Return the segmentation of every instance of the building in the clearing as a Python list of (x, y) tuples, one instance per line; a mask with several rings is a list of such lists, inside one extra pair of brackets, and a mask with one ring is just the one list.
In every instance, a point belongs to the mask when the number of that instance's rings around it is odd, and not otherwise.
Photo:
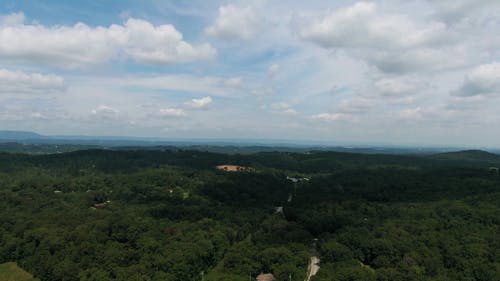
[(276, 280), (274, 276), (273, 275), (273, 274), (268, 273), (266, 274), (261, 274), (257, 276), (256, 280), (259, 281), (274, 281)]
[(97, 203), (93, 204), (93, 207), (98, 208), (103, 208), (108, 206), (108, 205), (112, 202), (108, 200), (106, 201), (101, 203)]
[(291, 177), (287, 176), (287, 180), (292, 181), (294, 183), (296, 183), (304, 181), (309, 181), (310, 179), (311, 178), (303, 177), (299, 178), (295, 177)]
[(220, 165), (215, 167), (219, 170), (230, 172), (253, 172), (254, 170), (254, 168), (244, 166), (234, 165)]

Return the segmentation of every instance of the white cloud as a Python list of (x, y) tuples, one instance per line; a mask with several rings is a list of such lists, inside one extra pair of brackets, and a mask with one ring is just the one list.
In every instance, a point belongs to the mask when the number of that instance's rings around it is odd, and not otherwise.
[(278, 64), (272, 64), (268, 69), (267, 73), (268, 77), (272, 79), (273, 78), (279, 73), (280, 69), (280, 65)]
[(117, 109), (105, 105), (101, 105), (91, 111), (92, 116), (104, 119), (115, 119), (117, 116), (119, 112)]
[(348, 114), (340, 113), (319, 113), (321, 114), (312, 115), (310, 118), (314, 120), (327, 121), (327, 122), (340, 121), (350, 120), (351, 119), (349, 115)]
[(436, 9), (437, 16), (447, 21), (454, 22), (458, 21), (471, 16), (478, 13), (485, 12), (494, 14), (499, 12), (500, 5), (500, 1), (484, 0), (459, 0), (461, 1), (453, 0), (428, 0)]
[(134, 77), (110, 79), (107, 79), (101, 82), (111, 86), (118, 85), (124, 87), (139, 87), (149, 89), (192, 92), (196, 93), (207, 94), (218, 96), (233, 96), (239, 91), (238, 89), (241, 83), (241, 78), (228, 78), (205, 76), (179, 75), (161, 75), (163, 76), (149, 77)]
[(50, 118), (46, 115), (42, 113), (38, 112), (33, 112), (30, 116), (31, 118), (41, 120), (49, 120)]
[(206, 33), (219, 39), (226, 40), (249, 40), (254, 38), (258, 30), (262, 20), (253, 8), (248, 6), (241, 7), (230, 4), (219, 7), (219, 13), (213, 25), (207, 28), (206, 29)]
[(66, 89), (64, 81), (62, 77), (51, 74), (27, 73), (20, 71), (12, 71), (5, 69), (0, 69), (0, 94), (14, 94), (18, 93), (39, 94), (43, 94), (63, 92)]
[(399, 118), (406, 120), (416, 121), (419, 120), (423, 118), (423, 113), (421, 108), (419, 107), (415, 107), (417, 108), (410, 108), (402, 110), (399, 113)]
[(299, 37), (305, 40), (310, 41), (325, 48), (341, 48), (345, 47), (360, 48), (404, 48), (416, 46), (424, 44), (440, 38), (446, 27), (443, 23), (437, 22), (417, 23), (402, 15), (383, 14), (378, 11), (376, 3), (366, 2), (360, 2), (351, 6), (333, 11), (320, 18), (296, 18), (294, 23)]
[(445, 108), (445, 110), (453, 112), (462, 112), (470, 111), (475, 112), (480, 107), (483, 114), (485, 109), (488, 104), (491, 106), (495, 106), (495, 103), (491, 103), (491, 99), (487, 97), (480, 95), (475, 95), (473, 96), (452, 96)]
[[(112, 25), (108, 27), (91, 27), (82, 23), (78, 23), (73, 26), (51, 26), (19, 24), (15, 25), (0, 25), (0, 58), (14, 60), (20, 60), (55, 65), (70, 68), (102, 63), (123, 57), (132, 59), (138, 62), (150, 64), (163, 64), (178, 63), (212, 59), (216, 55), (216, 51), (210, 44), (193, 45), (183, 40), (182, 34), (171, 25), (163, 25), (155, 26), (148, 21), (130, 18), (122, 25)], [(9, 21), (20, 22), (19, 16), (9, 15)]]
[(209, 96), (198, 99), (193, 99), (185, 103), (188, 107), (190, 107), (194, 109), (204, 109), (208, 107), (212, 104), (213, 101), (211, 97)]
[(398, 13), (393, 10), (389, 11), (371, 2), (359, 2), (350, 6), (337, 9), (323, 14), (316, 13), (312, 16), (296, 16), (292, 21), (292, 27), (299, 38), (329, 50), (343, 50), (350, 56), (360, 59), (384, 72), (393, 73), (415, 72), (421, 70), (440, 70), (466, 65), (465, 60), (470, 57), (464, 45), (459, 42), (462, 36), (460, 32), (452, 29), (439, 19), (433, 20), (411, 17), (406, 13)]
[(285, 110), (291, 108), (291, 105), (287, 103), (283, 102), (279, 102), (281, 103), (273, 103), (271, 106), (272, 109), (277, 110)]
[(288, 115), (297, 115), (297, 111), (296, 110), (292, 108), (288, 108), (288, 109), (282, 111), (281, 113)]
[(365, 97), (357, 96), (359, 97), (353, 97), (349, 99), (341, 101), (336, 111), (346, 115), (359, 114), (357, 115), (362, 114), (367, 112), (368, 111), (376, 105), (376, 100)]
[(226, 86), (231, 87), (240, 87), (242, 84), (242, 78), (240, 77), (233, 77), (235, 78), (230, 78), (223, 80), (223, 84)]
[(251, 95), (261, 99), (264, 97), (270, 96), (274, 94), (275, 92), (275, 88), (271, 86), (265, 85), (263, 85), (256, 89), (251, 90), (250, 93)]
[(271, 109), (274, 111), (272, 112), (288, 115), (297, 115), (297, 111), (291, 107), (293, 106), (289, 104), (284, 102), (279, 102), (281, 103), (275, 103), (271, 104)]
[(25, 16), (24, 13), (20, 12), (16, 13), (12, 13), (7, 15), (0, 15), (0, 26), (4, 25), (5, 26), (9, 26), (20, 25), (24, 24), (25, 20)]
[(363, 59), (371, 65), (375, 66), (380, 70), (387, 73), (396, 74), (402, 74), (412, 72), (424, 71), (426, 72), (447, 70), (460, 67), (467, 65), (467, 60), (470, 56), (467, 50), (460, 46), (456, 46), (433, 48), (422, 46), (423, 47), (397, 50), (398, 51), (380, 49), (353, 53)]
[(481, 65), (475, 68), (468, 73), (459, 89), (451, 93), (457, 96), (472, 96), (492, 94), (500, 94), (500, 63), (496, 62), (493, 63)]
[(396, 77), (385, 77), (378, 80), (374, 83), (375, 89), (382, 95), (386, 96), (397, 97), (414, 94), (426, 83), (414, 76), (398, 76)]
[(169, 117), (167, 118), (174, 117), (182, 117), (186, 116), (186, 114), (184, 110), (179, 108), (163, 108), (165, 109), (160, 109), (159, 114), (162, 117)]
[(147, 21), (135, 19), (128, 19), (122, 31), (121, 32), (125, 34), (119, 36), (124, 36), (126, 41), (123, 47), (125, 52), (134, 59), (141, 62), (155, 64), (166, 64), (178, 62), (185, 62), (210, 59), (214, 57), (216, 53), (215, 49), (208, 44), (204, 44), (197, 46), (192, 45), (183, 40), (182, 34), (171, 25), (163, 25), (156, 27)]

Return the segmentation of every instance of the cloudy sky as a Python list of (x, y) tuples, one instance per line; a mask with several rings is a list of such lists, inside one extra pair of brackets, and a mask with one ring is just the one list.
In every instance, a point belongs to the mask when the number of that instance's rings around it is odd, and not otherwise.
[(173, 138), (215, 138), (305, 140), (339, 143), (370, 144), (500, 146), (500, 1), (482, 0), (289, 1), (267, 0), (245, 1), (190, 0), (182, 1), (34, 1), (2, 0), (0, 4), (0, 129), (28, 130), (46, 134), (109, 135)]

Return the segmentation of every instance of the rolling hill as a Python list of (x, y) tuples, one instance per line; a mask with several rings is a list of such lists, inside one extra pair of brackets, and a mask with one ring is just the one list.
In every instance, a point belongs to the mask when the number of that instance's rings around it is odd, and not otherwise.
[(13, 141), (28, 140), (42, 139), (47, 138), (39, 134), (33, 132), (23, 131), (0, 130), (0, 140), (4, 141), (6, 140)]
[(439, 160), (467, 161), (482, 162), (496, 163), (500, 163), (500, 155), (481, 150), (463, 150), (465, 151), (450, 152), (435, 154), (430, 157)]

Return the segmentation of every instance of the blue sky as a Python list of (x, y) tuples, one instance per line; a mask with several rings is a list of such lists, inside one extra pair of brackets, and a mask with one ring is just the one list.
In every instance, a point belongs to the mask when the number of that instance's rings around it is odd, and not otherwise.
[(111, 135), (171, 138), (209, 138), (306, 140), (336, 143), (369, 144), (497, 146), (500, 135), (500, 39), (500, 2), (483, 0), (337, 1), (109, 1), (22, 1), (4, 0), (0, 5), (0, 129), (32, 130), (44, 134)]

